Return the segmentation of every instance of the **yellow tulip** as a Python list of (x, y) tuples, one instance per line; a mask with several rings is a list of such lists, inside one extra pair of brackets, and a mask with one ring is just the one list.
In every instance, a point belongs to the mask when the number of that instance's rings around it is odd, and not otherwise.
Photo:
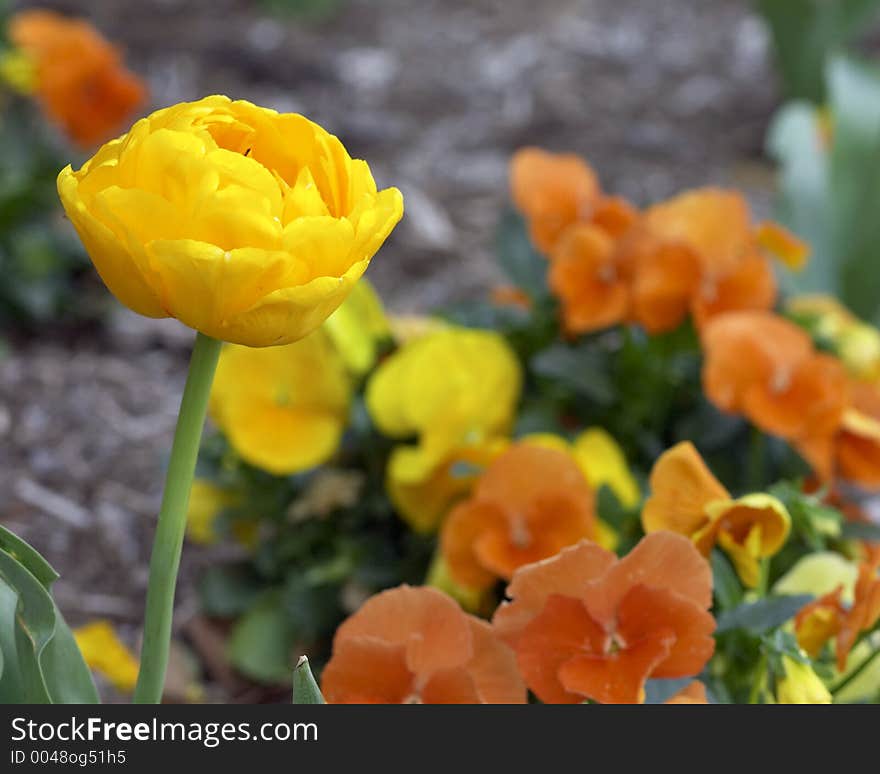
[(373, 287), (365, 278), (356, 284), (348, 298), (327, 320), (324, 327), (349, 369), (357, 375), (363, 375), (374, 365), (380, 343), (391, 336), (391, 330), (380, 299)]
[(337, 138), (299, 114), (284, 114), (218, 95), (162, 109), (137, 122), (127, 134), (106, 144), (76, 172), (69, 165), (58, 176), (58, 190), (65, 209), (104, 282), (123, 304), (146, 317), (174, 317), (209, 337), (254, 347), (286, 344), (300, 339), (319, 326), (342, 303), (364, 272), (370, 260), (403, 214), (402, 196), (395, 187), (378, 191), (366, 162), (352, 159)]
[(387, 473), (389, 494), (404, 517), (419, 530), (435, 529), (453, 500), (466, 493), (476, 468), (491, 457), (511, 425), (521, 386), (521, 371), (515, 356), (503, 338), (494, 332), (450, 327), (439, 328), (408, 342), (381, 364), (368, 383), (366, 394), (367, 407), (374, 422), (385, 435), (398, 438), (417, 437), (417, 444), (398, 447), (393, 453)]
[(97, 620), (73, 631), (76, 642), (86, 663), (90, 668), (106, 677), (119, 691), (127, 693), (132, 691), (137, 680), (139, 665), (138, 660), (118, 637), (112, 625), (106, 620)]
[(789, 656), (783, 656), (782, 661), (785, 674), (776, 680), (776, 698), (780, 704), (829, 704), (833, 701), (830, 692), (809, 663), (799, 661)]
[(211, 416), (240, 457), (249, 463), (276, 475), (286, 475), (312, 468), (328, 460), (337, 449), (348, 419), (351, 390), (351, 382), (342, 359), (323, 329), (319, 329), (300, 341), (281, 347), (259, 349), (227, 344), (221, 353), (210, 401)]

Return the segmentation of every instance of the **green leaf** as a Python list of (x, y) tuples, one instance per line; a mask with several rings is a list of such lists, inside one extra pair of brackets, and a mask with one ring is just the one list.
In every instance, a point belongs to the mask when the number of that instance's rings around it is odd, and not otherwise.
[(311, 671), (308, 659), (304, 654), (300, 658), (293, 672), (293, 688), (292, 703), (297, 704), (326, 704), (325, 700), (315, 679)]
[(710, 559), (713, 576), (713, 587), (715, 596), (721, 610), (728, 610), (734, 608), (741, 603), (743, 596), (743, 588), (728, 558), (720, 550), (713, 550)]
[(548, 261), (536, 251), (529, 237), (525, 223), (521, 216), (512, 210), (508, 210), (501, 218), (496, 239), (498, 259), (502, 269), (511, 282), (532, 297), (547, 295), (547, 276)]
[(531, 367), (535, 374), (548, 380), (552, 380), (574, 392), (601, 405), (611, 405), (615, 398), (615, 390), (608, 373), (606, 361), (602, 353), (589, 346), (588, 341), (575, 346), (560, 343), (552, 345), (537, 353), (531, 360)]
[(34, 549), (5, 529), (0, 529), (0, 655), (0, 703), (96, 703), (98, 698), (91, 675), (81, 655), (74, 638), (52, 598), (49, 589), (57, 575), (51, 567)]
[(871, 523), (849, 522), (843, 525), (841, 529), (841, 537), (848, 539), (872, 541), (880, 542), (880, 525)]
[(250, 607), (261, 592), (261, 586), (259, 582), (247, 568), (242, 566), (212, 566), (206, 571), (200, 581), (199, 590), (203, 609), (208, 615), (231, 618), (241, 615)]
[(813, 599), (812, 595), (769, 596), (754, 602), (742, 604), (721, 614), (717, 619), (717, 634), (739, 629), (758, 635), (781, 625), (790, 619), (806, 604)]
[(687, 678), (651, 679), (646, 682), (645, 687), (645, 704), (663, 704), (673, 696), (693, 682), (693, 678), (689, 677)]
[(291, 666), (292, 635), (282, 603), (280, 591), (272, 590), (264, 594), (259, 600), (235, 625), (228, 644), (229, 657), (234, 666), (245, 675), (257, 681), (272, 684), (279, 684), (287, 681)]

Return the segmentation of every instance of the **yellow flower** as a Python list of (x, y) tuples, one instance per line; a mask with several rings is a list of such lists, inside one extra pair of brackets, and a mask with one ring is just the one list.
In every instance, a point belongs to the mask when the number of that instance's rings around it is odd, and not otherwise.
[[(834, 694), (835, 701), (839, 703), (853, 703), (876, 702), (880, 697), (880, 659), (875, 658), (871, 663), (841, 689)], [(842, 673), (838, 673), (837, 679), (842, 680), (848, 677), (866, 661), (880, 646), (880, 639), (875, 634), (855, 646), (847, 659), (846, 669)]]
[(190, 494), (187, 515), (187, 535), (193, 542), (206, 545), (214, 543), (221, 537), (215, 530), (214, 525), (217, 518), (222, 511), (235, 503), (235, 497), (229, 492), (204, 479), (197, 478), (193, 482)]
[(873, 326), (859, 319), (837, 300), (831, 296), (819, 294), (810, 294), (795, 297), (789, 300), (787, 308), (790, 313), (812, 319), (818, 333), (831, 341), (837, 355), (851, 374), (858, 378), (872, 380), (880, 378), (880, 332)]
[(348, 418), (351, 389), (350, 379), (343, 362), (324, 330), (319, 329), (300, 341), (281, 347), (259, 349), (227, 344), (221, 352), (211, 396), (210, 414), (242, 460), (276, 475), (287, 475), (312, 468), (328, 460), (337, 449)]
[(831, 694), (825, 685), (815, 672), (809, 663), (805, 663), (788, 656), (783, 656), (782, 661), (785, 674), (776, 680), (776, 698), (780, 704), (830, 704), (832, 700)]
[(391, 336), (391, 330), (380, 299), (370, 283), (365, 279), (361, 279), (354, 287), (350, 295), (340, 307), (328, 318), (324, 327), (351, 372), (362, 376), (374, 365), (380, 343)]
[(784, 575), (775, 583), (773, 593), (786, 595), (809, 594), (817, 598), (834, 591), (838, 586), (842, 587), (841, 600), (851, 604), (858, 575), (858, 565), (835, 552), (824, 551), (808, 554), (802, 558)]
[(642, 522), (646, 533), (667, 529), (688, 536), (702, 553), (707, 556), (716, 543), (729, 555), (743, 583), (751, 588), (759, 585), (760, 561), (777, 553), (785, 543), (790, 532), (791, 518), (783, 503), (773, 496), (757, 493), (734, 499), (710, 471), (691, 442), (681, 442), (662, 454), (653, 467), (650, 478), (651, 496), (646, 500), (642, 514)]
[(118, 637), (112, 625), (106, 620), (97, 620), (73, 631), (75, 639), (85, 661), (91, 669), (105, 676), (119, 691), (127, 693), (133, 690), (137, 680), (139, 661)]
[(37, 82), (37, 67), (33, 59), (19, 49), (9, 49), (0, 52), (0, 81), (6, 84), (14, 91), (20, 94), (31, 94), (35, 90)]
[(449, 327), (448, 323), (439, 318), (425, 315), (411, 314), (399, 314), (388, 317), (393, 339), (399, 346), (441, 329)]
[(518, 362), (503, 337), (493, 332), (452, 327), (438, 329), (406, 343), (379, 366), (367, 385), (366, 402), (373, 421), (384, 435), (398, 438), (417, 437), (417, 444), (398, 447), (392, 454), (387, 473), (389, 493), (404, 517), (419, 530), (435, 529), (454, 498), (465, 493), (476, 467), (493, 454), (498, 440), (505, 435), (511, 423), (520, 392), (521, 374)]
[(67, 166), (57, 178), (61, 201), (104, 282), (123, 304), (148, 317), (172, 317), (213, 338), (256, 347), (291, 343), (317, 328), (340, 305), (363, 274), (368, 263), (403, 214), (402, 194), (394, 188), (378, 191), (366, 162), (352, 159), (337, 138), (301, 115), (279, 113), (245, 102), (214, 96), (162, 109), (137, 122), (127, 134), (106, 144), (76, 172)]

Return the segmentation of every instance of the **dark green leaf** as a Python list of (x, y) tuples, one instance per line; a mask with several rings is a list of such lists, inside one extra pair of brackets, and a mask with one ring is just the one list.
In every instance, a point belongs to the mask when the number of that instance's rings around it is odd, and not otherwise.
[(524, 291), (531, 297), (547, 294), (546, 276), (548, 261), (536, 251), (531, 242), (524, 220), (514, 210), (508, 210), (502, 217), (497, 234), (497, 250), (499, 262), (503, 270), (512, 283)]
[(781, 625), (790, 619), (806, 604), (814, 597), (810, 595), (790, 595), (788, 596), (772, 596), (750, 603), (742, 604), (721, 614), (717, 620), (717, 633), (721, 634), (733, 630), (741, 629), (753, 634), (758, 635)]
[(645, 685), (645, 704), (663, 704), (673, 696), (693, 682), (693, 678), (652, 679), (647, 681)]
[(872, 541), (880, 542), (880, 525), (871, 523), (849, 522), (842, 526), (841, 532), (841, 536), (846, 539), (850, 539)]
[(601, 405), (610, 405), (615, 400), (615, 390), (608, 373), (606, 361), (602, 354), (584, 343), (577, 346), (570, 346), (562, 343), (553, 345), (536, 354), (531, 361), (531, 367), (535, 374), (548, 380), (552, 380), (576, 393)]
[(230, 660), (237, 669), (250, 678), (264, 683), (283, 683), (287, 681), (291, 667), (292, 634), (281, 599), (279, 591), (269, 591), (264, 594), (236, 624), (232, 632), (228, 647)]
[(720, 550), (714, 550), (710, 558), (713, 575), (713, 589), (720, 610), (728, 610), (734, 608), (741, 603), (743, 595), (743, 588), (731, 564), (725, 555)]

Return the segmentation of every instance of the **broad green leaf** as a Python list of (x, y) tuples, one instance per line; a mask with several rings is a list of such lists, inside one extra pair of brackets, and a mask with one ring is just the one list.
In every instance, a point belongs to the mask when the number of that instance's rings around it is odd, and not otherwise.
[(318, 685), (311, 671), (307, 656), (301, 656), (293, 672), (293, 686), (292, 703), (297, 704), (322, 704), (326, 703)]
[(229, 657), (234, 666), (245, 675), (257, 681), (276, 684), (286, 682), (290, 673), (291, 661), (292, 635), (281, 600), (281, 594), (277, 591), (269, 591), (262, 596), (236, 624), (232, 632), (228, 646)]
[(615, 400), (615, 390), (608, 374), (605, 360), (600, 353), (584, 344), (573, 346), (559, 343), (552, 345), (536, 354), (532, 359), (530, 364), (534, 373), (549, 380), (553, 380), (570, 390), (601, 405), (609, 405)]
[(876, 0), (756, 0), (755, 5), (769, 26), (784, 90), (789, 98), (806, 99), (818, 104), (823, 101), (825, 92), (823, 77), (824, 67), (830, 56), (844, 48), (876, 16), (880, 3)]
[(743, 588), (730, 562), (720, 550), (713, 550), (710, 559), (713, 576), (713, 587), (718, 606), (722, 610), (728, 610), (734, 608), (741, 603), (743, 596)]
[(784, 623), (790, 619), (806, 604), (814, 598), (810, 595), (769, 596), (752, 603), (745, 603), (723, 613), (718, 617), (716, 633), (721, 634), (733, 630), (742, 629), (752, 634), (759, 635)]
[(39, 554), (24, 542), (4, 529), (0, 533), (0, 651), (2, 655), (2, 670), (0, 674), (0, 703), (96, 703), (98, 699), (91, 675), (70, 632), (49, 592), (49, 585), (58, 576)]
[(511, 282), (532, 297), (537, 297), (547, 294), (547, 282), (546, 278), (548, 261), (536, 251), (530, 240), (524, 220), (514, 210), (509, 210), (502, 216), (497, 235), (497, 252), (500, 265)]
[(223, 617), (233, 617), (241, 615), (250, 607), (261, 591), (260, 583), (246, 567), (238, 566), (213, 566), (206, 571), (200, 581), (199, 590), (203, 608), (208, 615)]
[(871, 541), (880, 542), (880, 525), (871, 523), (848, 522), (841, 527), (841, 538)]

